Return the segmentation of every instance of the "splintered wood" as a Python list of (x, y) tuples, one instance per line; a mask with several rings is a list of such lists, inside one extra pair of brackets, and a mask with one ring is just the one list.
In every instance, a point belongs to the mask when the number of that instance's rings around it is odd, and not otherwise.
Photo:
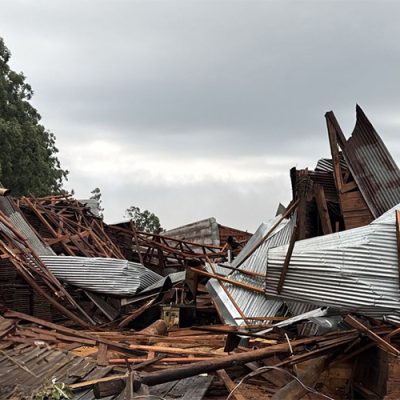
[[(399, 330), (373, 320), (361, 321), (350, 314), (344, 319), (353, 329), (331, 332), (318, 336), (288, 338), (280, 331), (261, 335), (244, 328), (239, 329), (228, 325), (215, 325), (184, 328), (173, 328), (167, 331), (164, 321), (158, 320), (142, 331), (98, 330), (77, 330), (20, 313), (8, 311), (0, 321), (0, 349), (18, 345), (29, 346), (43, 346), (68, 351), (76, 357), (87, 357), (100, 368), (118, 368), (111, 377), (102, 376), (73, 384), (74, 391), (94, 387), (98, 393), (118, 394), (121, 390), (131, 392), (130, 381), (137, 388), (150, 386), (149, 394), (164, 393), (166, 398), (187, 398), (184, 393), (189, 393), (190, 382), (197, 382), (196, 377), (202, 376), (208, 379), (200, 379), (203, 389), (198, 388), (197, 395), (211, 399), (219, 393), (231, 394), (231, 398), (239, 400), (262, 398), (282, 399), (285, 392), (293, 396), (298, 393), (306, 394), (293, 377), (294, 370), (307, 385), (319, 384), (331, 398), (340, 399), (331, 394), (340, 386), (343, 394), (351, 376), (351, 363), (363, 352), (375, 346), (396, 355), (400, 353), (398, 349)], [(237, 343), (230, 352), (224, 351), (229, 335), (238, 335), (246, 341)], [(17, 360), (8, 360), (22, 370), (24, 365), (19, 365)]]

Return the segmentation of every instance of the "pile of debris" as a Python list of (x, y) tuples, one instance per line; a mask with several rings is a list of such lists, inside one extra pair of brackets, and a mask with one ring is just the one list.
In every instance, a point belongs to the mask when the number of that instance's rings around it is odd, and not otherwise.
[(396, 399), (400, 397), (400, 382), (397, 372), (400, 367), (400, 171), (383, 142), (361, 109), (357, 106), (357, 122), (351, 137), (346, 139), (333, 113), (326, 113), (331, 158), (319, 160), (314, 170), (290, 170), (293, 200), (269, 222), (261, 225), (254, 235), (216, 223), (215, 219), (205, 220), (159, 234), (139, 232), (131, 221), (108, 225), (85, 205), (69, 196), (14, 199), (7, 195), (0, 196), (0, 368), (0, 397), (6, 399), (28, 398), (113, 399), (154, 398), (173, 399), (318, 399)]

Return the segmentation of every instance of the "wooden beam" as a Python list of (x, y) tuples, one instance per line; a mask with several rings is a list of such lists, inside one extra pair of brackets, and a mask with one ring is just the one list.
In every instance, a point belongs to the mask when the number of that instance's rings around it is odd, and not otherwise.
[(108, 345), (110, 349), (113, 349), (119, 352), (131, 354), (136, 354), (138, 353), (132, 350), (126, 345), (109, 340), (96, 335), (95, 333), (91, 334), (86, 331), (82, 331), (76, 330), (35, 317), (22, 313), (14, 311), (7, 311), (4, 313), (4, 317), (9, 318), (15, 318), (34, 323), (63, 333), (67, 335), (85, 338), (95, 340), (96, 342), (103, 343)]
[(329, 140), (332, 158), (333, 168), (336, 187), (340, 195), (342, 189), (343, 181), (342, 173), (340, 163), (340, 157), (338, 147), (338, 138), (335, 123), (336, 119), (332, 111), (325, 114), (327, 126)]
[(325, 117), (327, 121), (329, 121), (331, 128), (335, 133), (337, 138), (338, 145), (343, 149), (345, 146), (347, 141), (333, 111), (332, 111), (325, 113)]
[(297, 239), (297, 230), (298, 222), (296, 222), (291, 237), (286, 255), (284, 263), (282, 268), (280, 277), (277, 289), (277, 293), (280, 294), (283, 288), (286, 276), (289, 266), (291, 257), (294, 249), (295, 243)]
[(234, 390), (236, 386), (236, 384), (232, 381), (227, 373), (224, 369), (222, 369), (217, 371), (218, 376), (224, 384), (230, 395), (237, 400), (246, 400), (246, 399), (238, 390)]
[(117, 380), (122, 379), (126, 379), (128, 375), (128, 373), (127, 373), (123, 375), (117, 375), (105, 377), (89, 380), (68, 385), (71, 389), (75, 390), (85, 388), (87, 388), (96, 384), (96, 383), (103, 382), (108, 382)]
[(381, 348), (386, 351), (394, 354), (399, 357), (400, 351), (382, 338), (372, 331), (366, 326), (352, 316), (351, 315), (347, 315), (344, 321), (354, 328), (364, 333), (372, 340)]
[(159, 353), (172, 354), (178, 354), (180, 355), (185, 354), (192, 355), (196, 355), (204, 357), (212, 356), (217, 357), (223, 357), (227, 355), (224, 353), (212, 351), (206, 350), (208, 351), (202, 351), (196, 350), (189, 348), (188, 349), (169, 347), (165, 346), (143, 345), (132, 344), (128, 346), (130, 349), (137, 350), (151, 351)]
[(205, 271), (197, 269), (192, 267), (191, 270), (198, 273), (198, 274), (212, 278), (214, 278), (220, 281), (229, 283), (255, 292), (265, 294), (264, 289), (263, 289), (250, 285), (240, 282), (215, 274), (209, 273)]
[(281, 217), (271, 228), (254, 246), (249, 252), (240, 262), (236, 267), (238, 270), (240, 266), (259, 248), (271, 235), (280, 224), (285, 219), (295, 210), (298, 204), (298, 200), (293, 202), (292, 202)]
[[(231, 302), (234, 306), (238, 312), (239, 314), (246, 323), (247, 324), (249, 324), (249, 322), (246, 317), (242, 310), (237, 303), (229, 291), (226, 287), (223, 282), (220, 282), (220, 285), (228, 297)], [(207, 257), (206, 259), (208, 263), (214, 274), (216, 274), (216, 271), (211, 260)]]
[(314, 194), (319, 214), (322, 228), (324, 235), (329, 234), (333, 232), (331, 222), (329, 215), (327, 203), (324, 190), (322, 186), (318, 184), (314, 184)]
[[(251, 350), (247, 352), (230, 355), (223, 357), (215, 358), (204, 361), (200, 361), (187, 366), (178, 366), (174, 368), (170, 368), (160, 371), (152, 372), (139, 376), (139, 381), (144, 384), (151, 386), (175, 380), (197, 375), (203, 373), (208, 373), (238, 365), (242, 365), (250, 362), (264, 359), (271, 355), (281, 353), (287, 353), (292, 349), (302, 346), (308, 343), (318, 343), (323, 346), (323, 338), (319, 337), (313, 337), (294, 340), (289, 343), (282, 343), (255, 350)], [(344, 339), (331, 345), (332, 347), (344, 345)], [(351, 336), (347, 335), (348, 340), (354, 340), (354, 332)]]

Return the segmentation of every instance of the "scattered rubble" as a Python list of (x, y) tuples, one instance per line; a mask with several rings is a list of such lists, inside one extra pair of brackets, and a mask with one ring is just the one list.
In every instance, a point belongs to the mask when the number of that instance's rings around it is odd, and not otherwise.
[(13, 198), (7, 189), (0, 192), (0, 399), (127, 399), (142, 398), (183, 399), (354, 399), (396, 399), (400, 397), (400, 381), (397, 373), (400, 368), (400, 171), (383, 142), (362, 110), (357, 105), (355, 128), (350, 138), (346, 139), (333, 113), (325, 114), (332, 157), (319, 159), (314, 170), (291, 168), (292, 201), (269, 222), (261, 224), (254, 235), (219, 224), (212, 218), (158, 234), (139, 232), (131, 221), (108, 225), (86, 205), (68, 196), (51, 196), (43, 198)]

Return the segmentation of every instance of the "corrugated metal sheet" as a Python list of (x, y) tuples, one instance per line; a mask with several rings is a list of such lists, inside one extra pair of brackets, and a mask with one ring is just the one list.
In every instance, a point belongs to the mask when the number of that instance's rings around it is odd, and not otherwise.
[(343, 153), (350, 170), (367, 204), (375, 218), (379, 216), (400, 202), (400, 171), (388, 150), (380, 137), (360, 107), (357, 104), (356, 111), (356, 124), (352, 136), (348, 140), (343, 150)]
[[(224, 282), (226, 288), (246, 317), (264, 317), (276, 315), (283, 305), (282, 301), (275, 299), (268, 299), (262, 294)], [(269, 249), (289, 242), (294, 227), (295, 215), (294, 218), (289, 220), (285, 220), (275, 229), (273, 233), (240, 267), (240, 269), (265, 274), (266, 272), (266, 258)], [(242, 319), (236, 308), (221, 287), (218, 281), (211, 278), (207, 284), (207, 287), (217, 307), (227, 323), (240, 325), (246, 322)], [(251, 250), (254, 246), (275, 224), (282, 217), (279, 216), (267, 223), (263, 223), (246, 245), (238, 256), (232, 263), (232, 267), (236, 267)], [(246, 283), (261, 288), (265, 285), (264, 278), (247, 276), (239, 272), (231, 272), (229, 278), (237, 281)]]
[(97, 200), (93, 198), (88, 198), (90, 199), (79, 199), (78, 201), (84, 205), (85, 206), (89, 208), (91, 213), (95, 216), (99, 217), (100, 215), (100, 207), (99, 200)]
[(56, 255), (51, 248), (46, 246), (38, 237), (24, 217), (14, 205), (12, 198), (5, 196), (0, 196), (0, 208), (3, 212), (11, 221), (15, 227), (22, 235), (26, 237), (29, 244), (34, 249), (37, 254), (42, 255)]
[(144, 289), (137, 295), (133, 297), (125, 298), (121, 299), (121, 305), (123, 306), (129, 304), (135, 303), (144, 299), (152, 297), (156, 294), (162, 292), (160, 291), (168, 289), (172, 287), (181, 283), (185, 280), (186, 271), (180, 271), (178, 272), (172, 273), (153, 284), (149, 286)]
[(94, 258), (63, 256), (42, 256), (41, 258), (47, 267), (58, 279), (71, 285), (95, 292), (112, 295), (123, 296), (128, 296), (133, 295), (162, 279), (163, 277), (146, 268), (141, 264), (118, 259), (108, 258)]
[(308, 171), (308, 175), (313, 182), (322, 186), (323, 187), (326, 199), (329, 202), (334, 202), (339, 203), (339, 200), (333, 174), (332, 172), (314, 171)]
[(276, 291), (287, 250), (287, 246), (282, 246), (269, 249), (267, 256), (264, 260), (264, 265), (267, 269), (266, 292), (272, 298), (277, 298), (339, 308), (346, 311), (356, 311), (376, 317), (400, 315), (400, 299), (398, 261), (395, 220), (395, 207), (384, 215), (367, 226), (332, 234), (296, 242), (281, 295), (277, 296)]
[(328, 315), (329, 309), (325, 307), (320, 307), (292, 317), (283, 321), (278, 322), (274, 323), (272, 327), (258, 332), (259, 335), (264, 334), (272, 331), (274, 328), (273, 327), (277, 327), (283, 327), (291, 325), (300, 321), (308, 320), (310, 318), (320, 317)]
[(206, 219), (192, 223), (176, 228), (163, 232), (161, 235), (177, 239), (189, 241), (195, 243), (206, 245), (213, 245), (220, 246), (219, 228), (215, 218), (211, 216), (211, 218)]
[[(315, 168), (315, 171), (328, 172), (333, 172), (333, 164), (332, 159), (323, 158), (323, 159), (318, 160), (317, 164)], [(340, 160), (340, 162), (341, 168), (345, 170), (348, 169), (346, 162), (342, 157)]]
[(297, 316), (311, 311), (319, 307), (316, 305), (304, 303), (289, 301), (285, 301), (285, 303), (288, 309), (289, 314), (293, 316)]

